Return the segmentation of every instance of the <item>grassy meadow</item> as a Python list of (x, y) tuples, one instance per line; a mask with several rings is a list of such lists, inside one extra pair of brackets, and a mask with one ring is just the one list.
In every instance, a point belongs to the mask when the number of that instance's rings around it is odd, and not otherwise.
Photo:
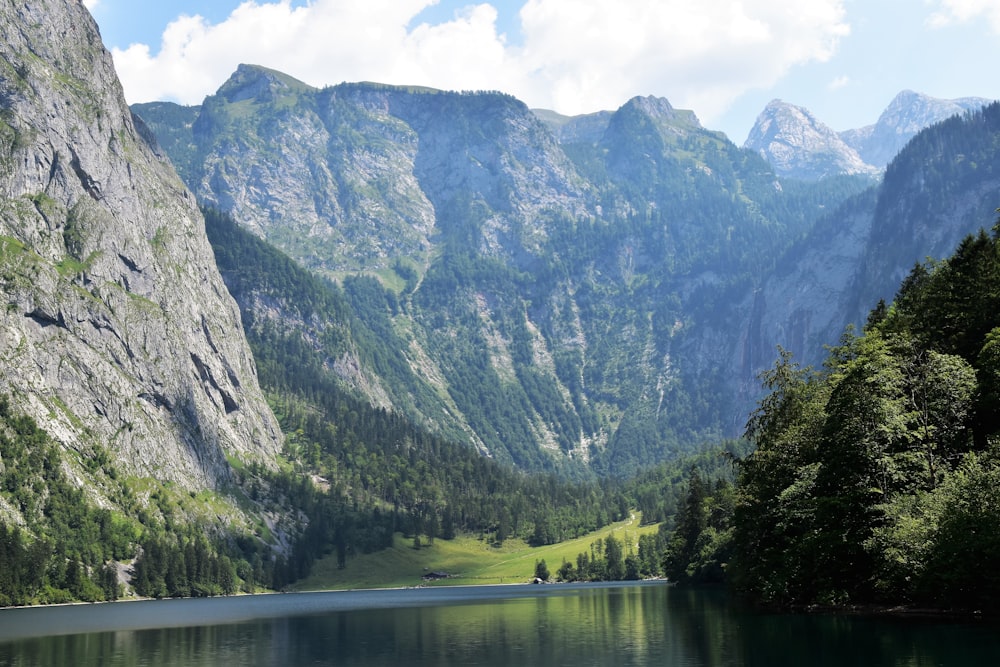
[[(329, 555), (315, 564), (311, 575), (294, 585), (296, 590), (326, 590), (399, 587), (423, 585), (467, 585), (524, 583), (533, 580), (536, 561), (544, 559), (553, 577), (563, 560), (574, 562), (579, 552), (590, 552), (590, 544), (611, 534), (624, 542), (626, 554), (636, 552), (639, 535), (656, 532), (658, 525), (641, 526), (639, 514), (633, 514), (630, 518), (575, 539), (551, 545), (531, 547), (521, 540), (508, 540), (500, 547), (493, 547), (484, 540), (471, 536), (459, 536), (452, 540), (436, 539), (431, 545), (421, 536), (422, 547), (414, 548), (414, 540), (397, 534), (392, 548), (347, 559), (346, 568), (338, 569), (335, 555)], [(421, 577), (431, 572), (447, 573), (449, 578), (425, 582)]]

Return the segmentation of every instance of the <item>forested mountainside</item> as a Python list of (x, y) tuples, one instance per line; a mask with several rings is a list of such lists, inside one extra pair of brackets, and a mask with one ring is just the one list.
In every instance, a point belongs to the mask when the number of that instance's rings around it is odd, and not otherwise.
[(771, 602), (818, 603), (904, 603), (937, 607), (996, 611), (1000, 581), (990, 565), (1000, 552), (1000, 461), (997, 450), (1000, 362), (1000, 247), (996, 229), (965, 238), (950, 259), (917, 265), (903, 282), (892, 305), (873, 309), (863, 333), (846, 335), (830, 353), (823, 371), (808, 370), (784, 354), (765, 378), (770, 393), (747, 425), (756, 450), (740, 467), (733, 547), (739, 565), (733, 571), (736, 584), (754, 598)]
[(778, 181), (765, 161), (701, 126), (692, 112), (675, 110), (663, 99), (637, 97), (612, 114), (599, 138), (567, 130), (560, 144), (551, 130), (518, 100), (498, 93), (462, 93), (351, 83), (318, 91), (265, 68), (244, 66), (197, 110), (161, 104), (136, 106), (203, 203), (231, 213), (236, 220), (318, 274), (341, 280), (358, 318), (392, 333), (400, 356), (427, 388), (402, 401), (369, 365), (342, 373), (341, 381), (376, 404), (388, 406), (441, 433), (461, 433), (485, 453), (530, 469), (555, 469), (569, 460), (603, 473), (624, 474), (686, 452), (733, 429), (740, 409), (732, 392), (720, 383), (736, 336), (725, 332), (726, 360), (712, 350), (699, 357), (700, 331), (724, 309), (732, 291), (745, 291), (773, 268), (778, 256), (842, 200), (870, 185), (862, 178), (837, 178), (814, 184)]
[[(392, 345), (380, 341), (386, 319), (360, 322), (340, 288), (301, 269), (272, 248), (209, 212), (209, 230), (222, 240), (217, 265), (201, 212), (143, 124), (130, 114), (96, 26), (78, 1), (49, 0), (29, 5), (0, 5), (0, 25), (5, 26), (0, 73), (0, 288), (6, 304), (0, 319), (0, 605), (114, 599), (123, 594), (162, 597), (277, 589), (306, 573), (315, 559), (331, 553), (339, 560), (385, 546), (398, 530), (431, 540), (467, 530), (494, 544), (513, 536), (546, 543), (596, 528), (622, 516), (635, 503), (619, 485), (524, 474), (371, 403), (347, 394), (330, 380), (328, 366), (372, 364), (397, 397), (422, 391)], [(386, 293), (362, 279), (346, 283), (356, 302), (388, 303)], [(236, 295), (258, 306), (241, 314), (217, 268), (221, 263)], [(268, 306), (285, 316), (268, 322)]]
[[(992, 204), (989, 145), (976, 127), (985, 111), (948, 122), (969, 136), (961, 151), (949, 152), (950, 138), (922, 139), (899, 164), (889, 165), (885, 187), (859, 176), (836, 175), (814, 182), (777, 178), (767, 162), (701, 126), (694, 114), (656, 98), (635, 98), (615, 111), (573, 118), (529, 110), (512, 97), (497, 93), (461, 93), (350, 83), (317, 90), (264, 67), (244, 66), (201, 106), (185, 108), (165, 103), (137, 106), (200, 199), (218, 208), (316, 273), (341, 281), (356, 316), (394, 341), (397, 370), (409, 366), (406, 393), (365, 361), (341, 366), (341, 382), (372, 403), (399, 411), (434, 432), (463, 437), (490, 455), (530, 469), (556, 469), (564, 462), (581, 462), (602, 474), (626, 474), (721, 437), (737, 435), (760, 390), (756, 378), (780, 344), (813, 361), (849, 322), (860, 322), (871, 303), (890, 296), (901, 275), (928, 254), (942, 256), (976, 226), (975, 215)], [(969, 176), (951, 188), (957, 205), (936, 219), (926, 233), (913, 235), (908, 226), (934, 208), (901, 218), (909, 196), (896, 185), (922, 161), (925, 169), (965, 169)], [(893, 249), (885, 262), (869, 260), (885, 242)], [(977, 143), (983, 154), (957, 166)], [(911, 117), (897, 108), (896, 121)]]

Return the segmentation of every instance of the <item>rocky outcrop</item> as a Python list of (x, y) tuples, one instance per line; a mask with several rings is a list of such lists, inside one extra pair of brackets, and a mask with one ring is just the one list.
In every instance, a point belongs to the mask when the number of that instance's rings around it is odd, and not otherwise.
[(89, 457), (96, 447), (108, 449), (118, 467), (132, 475), (174, 482), (189, 489), (217, 485), (229, 478), (228, 456), (272, 465), (280, 444), (280, 432), (257, 384), (255, 365), (240, 327), (239, 314), (218, 273), (196, 203), (167, 160), (148, 143), (149, 134), (133, 120), (94, 21), (77, 0), (0, 4), (4, 39), (0, 41), (0, 291), (4, 302), (0, 317), (0, 389), (79, 457)]
[(833, 130), (818, 120), (807, 109), (778, 100), (772, 100), (758, 117), (744, 144), (744, 148), (756, 151), (772, 165), (779, 176), (803, 180), (818, 180), (824, 177), (839, 174), (876, 174), (878, 170), (865, 162), (854, 148), (850, 146)]

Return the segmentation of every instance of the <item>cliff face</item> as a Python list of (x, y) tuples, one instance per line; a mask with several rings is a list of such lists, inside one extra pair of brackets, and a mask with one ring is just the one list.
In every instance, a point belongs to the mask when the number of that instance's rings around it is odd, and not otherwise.
[[(244, 65), (196, 110), (156, 103), (137, 107), (202, 201), (233, 214), (237, 221), (311, 270), (343, 282), (352, 304), (385, 342), (394, 334), (407, 367), (430, 387), (400, 393), (391, 379), (345, 347), (343, 361), (330, 366), (341, 382), (378, 405), (390, 405), (416, 421), (468, 439), (480, 449), (528, 468), (554, 466), (567, 459), (588, 460), (600, 470), (623, 472), (666, 457), (718, 430), (716, 416), (687, 408), (694, 393), (715, 394), (723, 354), (688, 355), (704, 314), (733, 286), (758, 273), (818, 214), (839, 202), (843, 194), (817, 186), (808, 197), (785, 193), (765, 161), (701, 126), (693, 112), (675, 109), (664, 99), (635, 97), (616, 111), (582, 120), (535, 113), (513, 97), (497, 93), (462, 93), (374, 84), (344, 84), (319, 90), (264, 67)], [(349, 278), (376, 275), (393, 291), (389, 311)], [(241, 302), (259, 321), (272, 315), (243, 297)], [(723, 400), (697, 401), (715, 414), (729, 409)], [(686, 385), (686, 374), (697, 374), (698, 389)], [(731, 350), (730, 336), (718, 346)]]
[(5, 303), (0, 315), (0, 389), (79, 457), (105, 447), (123, 470), (192, 488), (215, 485), (229, 477), (228, 456), (269, 463), (280, 446), (280, 432), (258, 386), (254, 364), (240, 326), (239, 314), (218, 273), (196, 203), (140, 122), (133, 120), (94, 21), (79, 2), (71, 0), (0, 4), (4, 39), (0, 41), (0, 293)]
[[(223, 210), (239, 212), (240, 222), (311, 268), (338, 277), (350, 271), (385, 271), (402, 258), (421, 268), (430, 262), (437, 234), (449, 234), (448, 216), (463, 215), (469, 199), (479, 201), (497, 213), (478, 243), (495, 249), (507, 244), (517, 226), (531, 226), (540, 211), (557, 207), (579, 213), (586, 187), (542, 124), (522, 103), (501, 94), (465, 95), (426, 89), (383, 86), (375, 84), (346, 84), (319, 90), (267, 68), (242, 64), (229, 80), (199, 107), (189, 135), (175, 132), (168, 140), (174, 161), (188, 163), (187, 154), (198, 154), (183, 174), (201, 201)], [(137, 106), (137, 111), (152, 122), (158, 134), (177, 124), (177, 115), (185, 110), (160, 104)]]
[(818, 120), (806, 109), (774, 99), (759, 115), (743, 147), (756, 151), (770, 162), (779, 176), (807, 180), (815, 180), (838, 174), (876, 174), (878, 170), (864, 161), (854, 148), (850, 146), (833, 130)]

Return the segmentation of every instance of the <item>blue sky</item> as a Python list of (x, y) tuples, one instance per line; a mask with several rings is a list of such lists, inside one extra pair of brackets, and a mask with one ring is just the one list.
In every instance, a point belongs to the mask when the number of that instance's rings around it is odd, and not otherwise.
[(908, 89), (943, 98), (971, 96), (1000, 99), (1000, 78), (994, 70), (1000, 59), (1000, 0), (616, 0), (256, 0), (161, 0), (151, 3), (128, 0), (86, 0), (114, 57), (129, 103), (165, 99), (194, 105), (216, 90), (242, 61), (276, 68), (316, 86), (364, 80), (462, 90), (503, 90), (534, 106), (571, 114), (616, 108), (636, 94), (666, 97), (675, 107), (693, 109), (706, 127), (723, 131), (739, 145), (767, 102), (775, 98), (806, 107), (836, 131), (871, 124), (899, 91)]

